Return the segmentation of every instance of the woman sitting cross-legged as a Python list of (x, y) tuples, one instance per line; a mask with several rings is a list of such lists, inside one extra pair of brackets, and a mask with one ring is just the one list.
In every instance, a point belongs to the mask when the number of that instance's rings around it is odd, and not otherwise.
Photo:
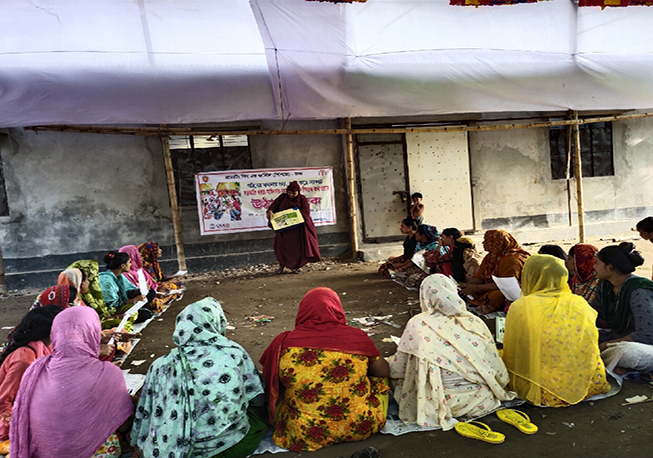
[(385, 425), (389, 387), (382, 378), (388, 376), (388, 364), (365, 332), (347, 325), (346, 317), (337, 293), (330, 288), (314, 288), (306, 294), (300, 304), (293, 331), (284, 332), (275, 338), (261, 358), (265, 380), (270, 422), (275, 426), (273, 441), (278, 445), (294, 452), (313, 451), (333, 444), (363, 440), (377, 432)]
[(176, 290), (181, 288), (181, 279), (179, 276), (175, 275), (169, 277), (164, 274), (160, 266), (159, 259), (162, 257), (163, 253), (157, 242), (147, 242), (138, 246), (138, 249), (141, 256), (143, 269), (150, 275), (152, 279), (158, 283), (158, 285), (166, 288), (170, 290)]
[(420, 290), (420, 304), (422, 312), (412, 318), (407, 324), (398, 346), (397, 352), (390, 362), (390, 377), (395, 385), (394, 396), (399, 405), (399, 417), (404, 423), (441, 427), (445, 430), (453, 429), (457, 418), (469, 419), (483, 416), (496, 410), (503, 401), (513, 399), (516, 395), (504, 389), (509, 381), (508, 372), (496, 348), (492, 335), (481, 319), (468, 312), (464, 301), (459, 297), (456, 284), (452, 279), (441, 274), (433, 274), (423, 281)]
[(6, 348), (0, 357), (0, 441), (8, 440), (11, 415), (14, 402), (23, 375), (29, 366), (39, 357), (49, 355), (51, 351), (50, 344), (50, 334), (52, 323), (57, 314), (63, 310), (59, 306), (52, 305), (32, 309), (21, 321), (15, 329), (12, 344)]
[[(105, 255), (104, 260), (108, 270), (100, 273), (98, 277), (101, 287), (104, 304), (114, 318), (113, 320), (105, 320), (102, 327), (114, 327), (119, 323), (123, 313), (128, 311), (134, 304), (140, 301), (150, 301), (157, 292), (150, 290), (147, 296), (142, 295), (137, 287), (131, 283), (123, 274), (130, 272), (131, 268), (132, 262), (128, 254), (116, 251), (111, 251)], [(125, 329), (131, 332), (131, 327), (134, 322), (139, 322), (144, 321), (153, 314), (148, 310), (141, 307), (138, 314), (134, 314), (127, 322)]]
[[(442, 233), (435, 249), (427, 251), (424, 255), (426, 267), (429, 267), (431, 274), (438, 273), (454, 278), (457, 282), (465, 282), (471, 280), (479, 269), (480, 263), (478, 259), (479, 255), (475, 247), (474, 241), (467, 237), (463, 237), (461, 232), (455, 228), (446, 228)], [(441, 249), (445, 246), (445, 250)]]
[(617, 246), (608, 246), (598, 252), (595, 269), (599, 279), (596, 297), (592, 304), (609, 328), (600, 332), (599, 339), (602, 356), (607, 366), (619, 374), (623, 374), (629, 370), (644, 371), (653, 371), (653, 281), (632, 274), (636, 268), (644, 263), (644, 259), (632, 243), (624, 242)]
[(154, 362), (148, 371), (135, 416), (131, 437), (132, 445), (138, 446), (146, 457), (170, 457), (245, 458), (255, 450), (265, 433), (266, 425), (262, 380), (247, 352), (238, 344), (225, 337), (227, 321), (218, 300), (208, 297), (185, 308), (177, 317), (173, 340), (178, 347)]
[(147, 307), (155, 313), (159, 313), (164, 310), (166, 304), (174, 300), (174, 296), (167, 294), (169, 290), (168, 286), (160, 284), (152, 278), (148, 272), (143, 269), (143, 262), (138, 247), (134, 245), (128, 245), (120, 248), (119, 252), (127, 254), (131, 261), (129, 272), (123, 273), (124, 277), (135, 287), (139, 287), (139, 270), (142, 270), (146, 285), (149, 290), (154, 292), (152, 295)]
[(502, 230), (489, 230), (484, 233), (483, 247), (488, 253), (484, 258), (475, 277), (468, 282), (460, 284), (462, 294), (472, 297), (470, 304), (478, 306), (478, 311), (483, 314), (504, 310), (507, 303), (505, 297), (494, 282), (491, 276), (502, 277), (515, 277), (520, 280), (524, 263), (530, 255), (527, 251), (523, 250), (515, 238), (507, 232)]
[(599, 355), (598, 340), (598, 331), (595, 324), (597, 314), (582, 297), (571, 293), (567, 283), (568, 272), (562, 260), (550, 255), (533, 255), (526, 261), (522, 274), (522, 297), (512, 303), (506, 318), (503, 357), (510, 374), (510, 387), (522, 399), (539, 406), (562, 407), (575, 404), (594, 395), (605, 393), (611, 388), (606, 378), (604, 365)]
[(122, 372), (113, 364), (98, 360), (101, 331), (101, 326), (97, 313), (89, 307), (71, 307), (58, 314), (53, 321), (51, 334), (52, 354), (40, 358), (31, 364), (23, 376), (13, 410), (10, 428), (10, 457), (15, 458), (70, 458), (117, 457), (122, 453), (116, 431), (128, 432), (134, 407), (127, 390)]

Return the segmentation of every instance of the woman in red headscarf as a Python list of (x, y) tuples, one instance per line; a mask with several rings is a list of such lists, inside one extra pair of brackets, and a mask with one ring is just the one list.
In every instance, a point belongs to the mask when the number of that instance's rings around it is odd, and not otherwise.
[(293, 181), (287, 188), (286, 193), (282, 193), (269, 207), (266, 215), (270, 221), (274, 213), (293, 208), (299, 208), (305, 224), (276, 233), (273, 248), (280, 266), (276, 273), (282, 274), (285, 267), (291, 269), (296, 273), (300, 273), (302, 267), (309, 262), (317, 262), (321, 260), (318, 241), (315, 226), (310, 215), (309, 203), (305, 196), (300, 194), (300, 186), (297, 181)]
[(311, 451), (337, 443), (364, 440), (380, 430), (385, 424), (389, 387), (382, 378), (389, 376), (389, 366), (367, 334), (362, 330), (348, 326), (345, 315), (337, 293), (330, 289), (321, 287), (313, 289), (306, 294), (300, 304), (293, 331), (284, 332), (277, 336), (264, 353), (260, 361), (263, 366), (270, 421), (275, 427), (273, 442), (294, 452)]
[(596, 291), (599, 280), (594, 269), (596, 262), (596, 256), (599, 250), (595, 246), (588, 244), (576, 244), (570, 248), (568, 257), (566, 260), (566, 265), (570, 275), (569, 285), (571, 289), (572, 293), (579, 295), (586, 299), (588, 303), (592, 303), (596, 295)]

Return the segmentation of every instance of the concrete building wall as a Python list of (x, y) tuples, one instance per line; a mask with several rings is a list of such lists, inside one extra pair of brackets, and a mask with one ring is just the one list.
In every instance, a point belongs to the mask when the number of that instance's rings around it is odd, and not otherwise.
[[(570, 182), (572, 225), (569, 225), (568, 196), (566, 180), (552, 180), (548, 128), (527, 129), (473, 132), (469, 133), (472, 176), (476, 214), (481, 229), (502, 228), (522, 235), (521, 241), (540, 241), (576, 237), (578, 233), (576, 192), (575, 181)], [(614, 176), (583, 178), (586, 231), (587, 235), (598, 235), (626, 231), (638, 220), (653, 213), (653, 204), (649, 198), (653, 175), (653, 162), (651, 154), (653, 138), (653, 119), (647, 119), (613, 122)]]
[[(177, 269), (173, 230), (160, 140), (156, 137), (144, 137), (86, 134), (52, 133), (37, 133), (13, 128), (0, 136), (0, 154), (3, 164), (10, 216), (0, 218), (0, 234), (8, 289), (48, 286), (55, 283), (59, 272), (78, 259), (101, 259), (105, 252), (129, 244), (158, 241), (164, 251), (164, 270), (173, 272)], [(336, 136), (272, 136), (250, 138), (253, 168), (327, 166), (333, 167), (336, 192), (337, 225), (317, 228), (323, 257), (348, 253), (349, 243), (341, 139)], [(263, 231), (200, 237), (197, 208), (184, 206), (181, 213), (185, 250), (191, 273), (275, 261), (272, 247), (273, 231)], [(308, 128), (304, 123), (291, 128)], [(327, 123), (324, 127), (333, 128), (336, 123)]]

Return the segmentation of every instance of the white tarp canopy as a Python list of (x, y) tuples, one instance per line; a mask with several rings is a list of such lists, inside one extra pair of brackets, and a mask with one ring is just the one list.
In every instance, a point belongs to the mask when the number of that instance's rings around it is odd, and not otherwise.
[(653, 7), (579, 8), (572, 0), (552, 0), (532, 4), (474, 7), (450, 6), (447, 0), (369, 0), (365, 3), (343, 4), (297, 0), (15, 0), (0, 3), (0, 127), (54, 124), (181, 124), (264, 119), (329, 119), (347, 117), (398, 116), (480, 112), (647, 109), (653, 106)]

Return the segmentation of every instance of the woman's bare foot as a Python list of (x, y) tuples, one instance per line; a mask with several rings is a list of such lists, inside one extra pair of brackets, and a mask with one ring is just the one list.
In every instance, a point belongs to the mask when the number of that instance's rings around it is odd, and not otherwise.
[(294, 269), (293, 272), (295, 274), (300, 274), (302, 271), (302, 269), (300, 268), (296, 269)]
[(486, 315), (493, 312), (497, 310), (488, 305), (482, 304), (478, 306), (478, 312), (482, 314)]
[(613, 371), (616, 374), (620, 376), (621, 376), (625, 375), (628, 371), (628, 369), (618, 366), (616, 366)]
[(275, 272), (275, 274), (279, 275), (283, 273), (284, 271), (284, 266), (281, 265)]

